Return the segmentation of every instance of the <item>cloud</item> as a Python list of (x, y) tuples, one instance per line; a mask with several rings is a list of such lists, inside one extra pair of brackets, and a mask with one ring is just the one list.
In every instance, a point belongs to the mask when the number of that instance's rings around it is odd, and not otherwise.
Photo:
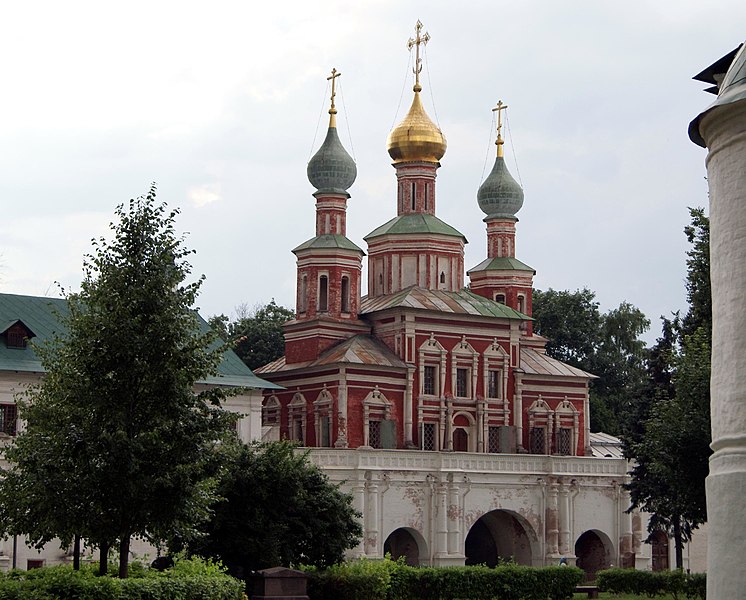
[(221, 200), (220, 188), (220, 184), (214, 183), (191, 188), (188, 192), (188, 197), (193, 206), (197, 208), (201, 208), (207, 205)]

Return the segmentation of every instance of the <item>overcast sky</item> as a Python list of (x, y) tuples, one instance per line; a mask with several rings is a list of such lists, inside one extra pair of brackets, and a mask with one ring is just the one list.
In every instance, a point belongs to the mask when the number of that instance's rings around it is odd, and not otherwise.
[(0, 290), (18, 294), (57, 295), (56, 281), (75, 290), (91, 238), (105, 234), (117, 204), (146, 192), (152, 180), (158, 183), (159, 198), (182, 211), (177, 223), (194, 250), (194, 273), (207, 275), (199, 303), (202, 315), (233, 314), (237, 305), (275, 301), (293, 307), (295, 296), (295, 258), (289, 250), (314, 235), (314, 191), (306, 177), (306, 163), (322, 141), (327, 124), (328, 92), (326, 77), (334, 66), (342, 72), (338, 98), (340, 138), (357, 162), (358, 174), (348, 206), (348, 237), (365, 249), (363, 236), (395, 215), (395, 174), (385, 147), (386, 135), (410, 107), (412, 82), (406, 43), (419, 17), (430, 35), (423, 78), (425, 108), (449, 141), (437, 182), (437, 216), (467, 235), (466, 269), (486, 258), (486, 234), (475, 193), (494, 162), (492, 108), (500, 98), (509, 105), (506, 161), (526, 192), (517, 228), (517, 258), (537, 269), (536, 288), (593, 289), (604, 311), (626, 300), (641, 308), (653, 322), (650, 340), (659, 332), (658, 316), (686, 307), (684, 290), (687, 207), (706, 205), (705, 151), (687, 140), (687, 123), (714, 99), (692, 77), (745, 39), (746, 2), (725, 0), (629, 1), (412, 1), (156, 2), (4, 2), (0, 34), (0, 177), (3, 233), (0, 245)]

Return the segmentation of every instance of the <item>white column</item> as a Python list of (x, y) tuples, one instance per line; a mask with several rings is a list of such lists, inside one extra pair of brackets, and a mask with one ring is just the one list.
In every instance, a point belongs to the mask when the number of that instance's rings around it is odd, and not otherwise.
[(447, 515), (448, 519), (447, 526), (448, 531), (447, 538), (448, 536), (447, 544), (448, 554), (452, 555), (460, 553), (459, 545), (460, 539), (460, 492), (459, 485), (454, 480), (453, 472), (448, 474), (448, 502)]
[(337, 404), (338, 404), (338, 423), (336, 439), (334, 445), (338, 448), (348, 448), (347, 427), (347, 416), (348, 412), (346, 374), (343, 368), (340, 373)]
[(514, 424), (516, 428), (516, 434), (517, 450), (520, 452), (525, 450), (523, 446), (523, 422), (522, 399), (522, 390), (523, 386), (522, 381), (522, 375), (518, 373), (515, 373), (514, 414)]
[(558, 536), (559, 532), (558, 515), (558, 485), (556, 481), (551, 480), (548, 487), (548, 500), (546, 512), (546, 520), (547, 524), (546, 537), (546, 551), (548, 556), (554, 558), (558, 555)]
[(746, 289), (746, 98), (718, 106), (702, 116), (699, 128), (709, 150), (706, 162), (710, 195), (710, 215), (711, 237), (710, 245), (713, 327), (712, 337), (711, 406), (712, 448), (714, 452), (710, 459), (710, 473), (706, 481), (709, 535), (707, 593), (708, 598), (740, 598), (746, 588), (746, 569), (742, 566), (746, 552), (746, 517), (742, 508), (746, 490), (746, 387), (742, 379), (746, 371), (746, 312), (744, 308), (744, 293)]
[(446, 557), (448, 553), (448, 538), (447, 494), (448, 490), (446, 483), (442, 482), (436, 486), (436, 502), (437, 520), (436, 543), (436, 550), (435, 554), (437, 558)]
[(559, 553), (565, 557), (571, 553), (569, 542), (570, 536), (570, 510), (569, 489), (567, 485), (561, 480), (559, 490)]
[(378, 482), (375, 475), (370, 472), (366, 472), (366, 496), (365, 529), (365, 554), (369, 556), (376, 556), (378, 543)]
[(365, 551), (364, 542), (366, 530), (366, 519), (365, 492), (366, 492), (364, 479), (359, 479), (354, 482), (352, 490), (353, 502), (353, 508), (362, 515), (363, 521), (363, 535), (359, 541), (357, 546), (352, 550), (353, 558), (359, 558), (365, 555)]
[(413, 388), (414, 366), (407, 367), (407, 377), (405, 394), (404, 399), (404, 442), (405, 448), (414, 448), (413, 435), (413, 423), (412, 419), (413, 405)]

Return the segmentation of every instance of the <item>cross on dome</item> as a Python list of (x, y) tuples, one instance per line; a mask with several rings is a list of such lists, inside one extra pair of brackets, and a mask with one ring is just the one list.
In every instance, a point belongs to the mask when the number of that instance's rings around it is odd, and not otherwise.
[(417, 92), (421, 91), (421, 86), (419, 82), (419, 75), (422, 69), (421, 64), (422, 60), (420, 57), (420, 45), (426, 45), (430, 38), (428, 31), (421, 35), (421, 32), (423, 25), (419, 19), (415, 26), (416, 34), (415, 38), (410, 38), (407, 43), (407, 47), (411, 52), (412, 46), (416, 47), (416, 55), (415, 64), (413, 68), (415, 79), (414, 91)]
[(505, 144), (501, 136), (502, 120), (502, 111), (507, 109), (509, 107), (501, 101), (503, 100), (499, 100), (495, 108), (492, 109), (493, 112), (497, 112), (497, 136), (496, 140), (497, 150), (497, 156), (503, 156), (503, 151), (502, 146)]
[(327, 81), (331, 80), (331, 105), (329, 110), (330, 118), (330, 127), (336, 127), (336, 120), (335, 115), (338, 113), (335, 107), (336, 85), (335, 87), (337, 77), (341, 76), (341, 72), (339, 72), (334, 68), (333, 68), (329, 77), (327, 77)]

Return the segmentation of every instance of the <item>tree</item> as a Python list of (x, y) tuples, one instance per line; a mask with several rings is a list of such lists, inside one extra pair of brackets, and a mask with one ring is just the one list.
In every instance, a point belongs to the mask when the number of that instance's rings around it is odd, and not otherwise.
[(309, 463), (306, 454), (297, 453), (293, 445), (287, 442), (247, 445), (238, 442), (225, 450), (222, 474), (217, 490), (221, 499), (212, 506), (212, 517), (206, 526), (204, 536), (187, 544), (190, 552), (220, 559), (235, 576), (243, 577), (251, 571), (280, 565), (287, 566), (303, 564), (325, 567), (343, 561), (344, 551), (356, 545), (362, 533), (358, 513), (352, 508), (350, 496), (341, 492), (320, 469)]
[[(94, 240), (94, 253), (85, 257), (81, 292), (67, 294), (67, 313), (58, 315), (65, 332), (39, 351), (47, 374), (42, 383), (31, 390), (21, 412), (28, 425), (5, 455), (11, 463), (0, 489), (4, 509), (9, 509), (4, 522), (8, 530), (29, 533), (34, 543), (58, 537), (64, 541), (78, 533), (104, 547), (119, 542), (119, 576), (127, 577), (130, 539), (139, 535), (157, 544), (177, 533), (186, 539), (196, 532), (196, 525), (206, 517), (214, 485), (208, 476), (216, 448), (226, 437), (234, 418), (217, 406), (224, 393), (219, 388), (195, 394), (193, 384), (216, 372), (223, 351), (212, 333), (201, 332), (193, 305), (203, 278), (186, 284), (191, 268), (186, 259), (191, 253), (173, 230), (177, 211), (168, 212), (164, 204), (156, 204), (154, 185), (148, 194), (117, 208), (112, 241)], [(48, 516), (35, 521), (44, 509)]]
[(616, 308), (602, 314), (593, 292), (587, 289), (574, 291), (556, 291), (551, 288), (547, 291), (533, 290), (533, 316), (536, 320), (534, 329), (539, 334), (548, 338), (546, 349), (548, 355), (597, 376), (590, 386), (591, 430), (617, 434), (621, 432), (626, 413), (645, 380), (645, 344), (639, 337), (649, 328), (649, 321), (641, 311), (628, 302), (623, 302)]
[(245, 306), (237, 308), (238, 317), (234, 322), (224, 315), (213, 316), (209, 320), (210, 324), (221, 336), (226, 341), (232, 344), (234, 350), (249, 368), (255, 369), (268, 363), (284, 355), (284, 341), (283, 324), (294, 318), (295, 314), (292, 310), (276, 304), (273, 298), (268, 304), (255, 306), (253, 310), (247, 310)]
[(650, 534), (661, 528), (675, 539), (677, 568), (683, 568), (683, 544), (691, 538), (692, 531), (706, 521), (705, 482), (711, 450), (709, 381), (710, 377), (711, 333), (712, 320), (709, 273), (709, 222), (702, 209), (690, 209), (692, 223), (683, 230), (692, 246), (687, 252), (687, 294), (689, 309), (682, 319), (677, 313), (672, 320), (663, 318), (663, 334), (649, 355), (649, 381), (646, 393), (641, 396), (635, 416), (639, 425), (629, 428), (624, 438), (625, 454), (635, 460), (631, 483), (626, 486), (630, 493), (633, 506), (652, 513), (648, 526)]

